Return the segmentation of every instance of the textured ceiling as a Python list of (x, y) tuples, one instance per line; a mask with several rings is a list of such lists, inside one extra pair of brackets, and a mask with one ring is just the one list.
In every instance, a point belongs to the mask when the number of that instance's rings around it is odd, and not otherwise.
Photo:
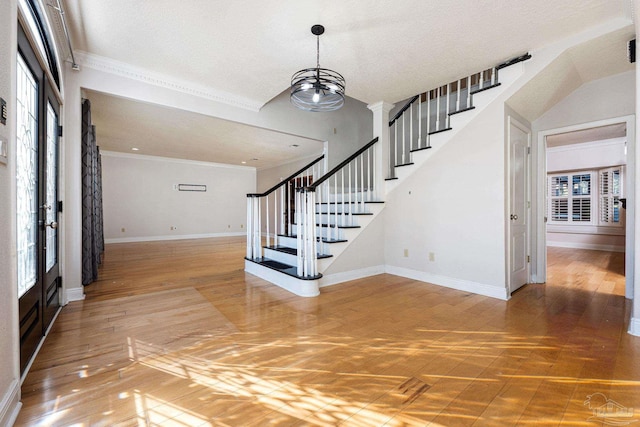
[[(264, 104), (288, 87), (292, 72), (315, 65), (315, 37), (310, 32), (311, 25), (319, 23), (326, 27), (326, 33), (320, 39), (320, 60), (322, 66), (334, 69), (346, 76), (348, 96), (368, 103), (383, 100), (395, 102), (419, 92), (493, 65), (615, 18), (625, 17), (626, 0), (466, 0), (444, 2), (440, 0), (405, 0), (398, 2), (375, 0), (265, 0), (261, 1), (237, 0), (153, 0), (64, 0), (74, 48), (80, 50), (192, 82)], [(402, 70), (402, 78), (398, 78), (398, 70)]]
[(268, 167), (305, 157), (322, 154), (323, 143), (318, 141), (240, 124), (208, 116), (192, 113), (182, 110), (139, 102), (86, 90), (85, 95), (91, 102), (93, 123), (96, 127), (98, 145), (103, 150), (133, 153), (132, 148), (138, 148), (134, 153), (158, 156), (255, 167), (259, 168)]
[[(348, 96), (367, 103), (383, 100), (393, 102), (491, 66), (617, 18), (630, 19), (630, 0), (462, 0), (458, 1), (412, 0), (393, 2), (378, 0), (232, 0), (152, 0), (62, 0), (75, 50), (177, 80), (220, 94), (227, 94), (257, 108), (287, 89), (293, 71), (315, 66), (315, 37), (309, 32), (312, 24), (324, 24), (326, 32), (320, 39), (320, 63), (345, 75)], [(321, 152), (319, 142), (172, 109), (89, 92), (100, 143), (104, 150), (130, 152), (134, 144), (142, 154), (226, 163), (268, 167)], [(531, 121), (584, 82), (632, 68), (625, 61), (624, 45), (633, 28), (568, 51), (509, 102)], [(60, 32), (59, 15), (47, 9)]]

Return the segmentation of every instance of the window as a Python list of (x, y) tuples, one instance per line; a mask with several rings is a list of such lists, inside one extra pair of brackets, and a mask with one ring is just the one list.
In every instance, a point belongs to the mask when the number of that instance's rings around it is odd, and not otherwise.
[(621, 205), (620, 200), (622, 192), (623, 170), (621, 166), (593, 171), (581, 171), (548, 175), (548, 189), (547, 200), (548, 220), (550, 224), (606, 226), (620, 226), (622, 221), (620, 209)]
[(561, 174), (549, 176), (549, 220), (553, 223), (579, 223), (583, 224), (592, 222), (592, 214), (591, 216), (592, 202), (591, 186), (593, 175), (591, 172), (583, 172), (576, 174)]
[(621, 207), (620, 198), (622, 190), (622, 172), (620, 167), (602, 170), (599, 172), (600, 188), (600, 198), (599, 221), (601, 225), (620, 225), (621, 221), (620, 208)]

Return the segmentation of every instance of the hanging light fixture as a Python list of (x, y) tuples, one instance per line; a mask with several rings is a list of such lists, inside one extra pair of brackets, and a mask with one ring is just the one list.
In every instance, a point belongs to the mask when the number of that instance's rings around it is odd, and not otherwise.
[(314, 25), (311, 29), (312, 34), (317, 35), (317, 67), (305, 69), (299, 71), (293, 74), (291, 81), (291, 93), (290, 98), (293, 105), (303, 110), (315, 112), (325, 112), (338, 110), (344, 105), (345, 91), (345, 80), (342, 75), (332, 70), (320, 68), (319, 59), (319, 36), (323, 34), (325, 29), (322, 25)]

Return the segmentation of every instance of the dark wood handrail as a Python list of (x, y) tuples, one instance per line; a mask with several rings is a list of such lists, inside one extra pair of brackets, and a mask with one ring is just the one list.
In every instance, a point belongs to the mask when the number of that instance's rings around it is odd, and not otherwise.
[(411, 98), (406, 104), (393, 118), (389, 123), (389, 126), (392, 126), (393, 123), (409, 108), (411, 104), (415, 102), (421, 94), (418, 94)]
[(304, 188), (311, 191), (315, 191), (316, 187), (317, 187), (336, 173), (353, 160), (376, 143), (378, 140), (378, 136), (357, 151), (327, 173), (320, 178), (311, 185)]
[(293, 179), (300, 174), (324, 158), (324, 154), (318, 158), (313, 161), (283, 180), (266, 191), (262, 193), (251, 193), (247, 194), (247, 197), (264, 197), (270, 194)]

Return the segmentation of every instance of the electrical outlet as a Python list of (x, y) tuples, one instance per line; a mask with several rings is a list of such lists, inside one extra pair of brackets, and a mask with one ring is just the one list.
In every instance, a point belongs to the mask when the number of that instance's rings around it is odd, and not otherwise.
[(244, 228), (244, 224), (240, 224), (240, 228), (243, 229)]
[(121, 227), (121, 232), (125, 233), (124, 232), (126, 231), (124, 227), (122, 229)]
[(434, 252), (429, 252), (428, 254), (428, 258), (430, 262), (434, 262), (435, 260), (435, 256)]
[(404, 257), (408, 257), (409, 256), (409, 252), (408, 249), (404, 249)]

